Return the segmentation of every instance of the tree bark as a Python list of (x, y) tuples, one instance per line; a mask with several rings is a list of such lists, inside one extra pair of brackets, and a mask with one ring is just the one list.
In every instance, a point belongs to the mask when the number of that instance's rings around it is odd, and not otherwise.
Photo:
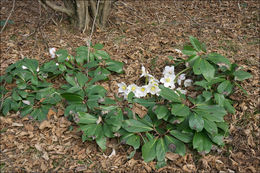
[[(111, 9), (111, 4), (113, 3), (109, 0), (63, 0), (63, 5), (57, 5), (54, 0), (53, 1), (49, 0), (40, 0), (42, 4), (58, 12), (60, 12), (64, 13), (70, 17), (72, 23), (80, 30), (84, 32), (90, 29), (90, 21), (92, 21), (92, 23), (96, 15), (96, 20), (95, 25), (99, 27), (104, 28), (108, 19), (109, 13)], [(97, 9), (97, 2), (100, 1), (99, 6)]]

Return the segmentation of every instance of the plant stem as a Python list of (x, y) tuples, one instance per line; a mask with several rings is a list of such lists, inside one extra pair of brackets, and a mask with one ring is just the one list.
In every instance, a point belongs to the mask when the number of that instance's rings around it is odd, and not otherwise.
[(176, 83), (176, 81), (181, 74), (191, 69), (190, 67), (187, 68), (179, 72), (175, 77), (174, 83), (175, 81)]

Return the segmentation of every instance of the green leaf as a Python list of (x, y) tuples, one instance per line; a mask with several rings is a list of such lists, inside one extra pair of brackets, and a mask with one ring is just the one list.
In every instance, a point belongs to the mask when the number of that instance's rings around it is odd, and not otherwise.
[(252, 77), (252, 75), (250, 73), (240, 70), (236, 71), (232, 74), (235, 76), (235, 80), (241, 81)]
[(158, 119), (162, 119), (163, 118), (167, 115), (169, 111), (167, 107), (162, 105), (158, 106), (157, 107), (154, 112), (156, 113), (154, 114), (156, 114)]
[(133, 119), (131, 119), (123, 121), (122, 127), (129, 132), (145, 132), (153, 130), (153, 128), (137, 120)]
[(229, 80), (226, 80), (224, 81), (218, 85), (217, 90), (220, 94), (229, 95), (232, 91), (233, 86)]
[(103, 126), (103, 131), (105, 136), (109, 138), (115, 137), (114, 136), (114, 135), (111, 129), (112, 129), (112, 126), (107, 124), (108, 123), (104, 123)]
[(99, 50), (103, 48), (105, 46), (102, 44), (98, 43), (94, 45), (93, 48), (95, 49), (99, 49)]
[(204, 127), (206, 131), (212, 135), (216, 135), (218, 133), (218, 129), (216, 123), (212, 121), (205, 119), (204, 120)]
[(211, 136), (211, 140), (215, 143), (220, 146), (224, 146), (225, 145), (223, 140), (224, 136), (220, 134), (218, 134), (214, 135), (212, 138)]
[(96, 50), (94, 54), (94, 56), (97, 57), (95, 58), (99, 60), (102, 59), (110, 59), (110, 58), (109, 54), (105, 51), (101, 50)]
[(188, 143), (192, 141), (193, 134), (191, 133), (183, 133), (177, 130), (171, 130), (170, 133), (172, 135), (176, 138), (183, 142)]
[(207, 55), (207, 60), (208, 60), (217, 65), (224, 63), (228, 68), (229, 70), (231, 66), (230, 60), (221, 55), (216, 53), (211, 53)]
[(224, 102), (224, 107), (227, 111), (228, 112), (232, 114), (235, 114), (236, 110), (232, 105), (228, 99), (225, 99)]
[(137, 135), (132, 133), (127, 133), (129, 134), (126, 134), (121, 137), (121, 141), (124, 142), (129, 145), (133, 146), (133, 147), (135, 150), (139, 148), (140, 146), (140, 136)]
[(221, 94), (215, 93), (214, 96), (214, 98), (216, 102), (219, 106), (224, 106), (224, 104), (225, 98), (223, 94)]
[(129, 155), (128, 157), (127, 155), (127, 159), (129, 159), (133, 158), (136, 152), (136, 150), (133, 150)]
[(6, 20), (1, 20), (0, 22), (0, 26), (4, 26), (5, 24), (6, 23), (10, 24), (14, 24), (14, 21), (10, 20), (9, 20), (6, 22)]
[(186, 152), (186, 148), (184, 143), (180, 141), (169, 135), (165, 135), (165, 137), (164, 137), (166, 145), (168, 149), (168, 151), (177, 153), (178, 154), (182, 156), (184, 156)]
[(193, 67), (195, 62), (195, 60), (196, 60), (201, 57), (198, 55), (193, 55), (189, 57), (186, 61), (188, 64), (189, 62), (190, 67)]
[(12, 99), (9, 97), (10, 98), (6, 98), (3, 103), (2, 107), (2, 111), (3, 115), (8, 115), (6, 114), (10, 111), (11, 107), (11, 103)]
[(200, 69), (201, 67), (201, 72), (203, 76), (204, 76), (207, 81), (211, 81), (214, 77), (215, 73), (215, 68), (207, 61), (203, 59), (201, 62), (200, 66), (201, 65)]
[(194, 74), (198, 75), (202, 74), (201, 69), (201, 63), (203, 59), (202, 58), (198, 58), (194, 61), (193, 70)]
[(16, 82), (18, 89), (22, 90), (26, 89), (27, 85), (25, 81), (21, 80), (17, 79), (19, 80), (16, 80)]
[(205, 99), (205, 102), (209, 101), (212, 97), (212, 93), (208, 91), (203, 91), (202, 95)]
[(215, 73), (215, 68), (207, 61), (204, 59), (200, 58), (196, 60), (195, 59), (195, 63), (193, 67), (193, 72), (197, 75), (198, 75), (202, 74), (207, 81), (211, 81), (214, 77)]
[(89, 97), (88, 95), (87, 106), (90, 107), (88, 108), (92, 110), (98, 107), (99, 106), (98, 102), (101, 98), (102, 100), (102, 96), (98, 95), (90, 95)]
[(68, 115), (76, 114), (78, 112), (87, 112), (87, 106), (84, 104), (70, 104), (72, 105), (68, 105), (65, 110), (64, 113), (65, 116), (70, 116)]
[(19, 95), (23, 98), (25, 98), (29, 95), (28, 94), (27, 92), (22, 90), (19, 90), (17, 91)]
[(165, 160), (161, 160), (163, 161), (157, 161), (156, 164), (155, 168), (157, 169), (157, 170), (166, 166), (167, 166), (167, 164)]
[(209, 153), (212, 147), (212, 143), (208, 136), (202, 132), (196, 132), (193, 138), (193, 147), (195, 150), (196, 148), (198, 152), (204, 152)]
[(223, 122), (224, 120), (223, 118), (226, 113), (227, 113), (224, 108), (218, 105), (199, 105), (201, 106), (197, 106), (197, 108), (193, 110), (198, 114), (199, 114), (205, 118), (211, 121), (218, 122)]
[(183, 54), (191, 56), (192, 55), (196, 55), (197, 54), (196, 50), (191, 47), (192, 46), (186, 45), (185, 45), (182, 50), (182, 52)]
[(107, 75), (103, 74), (99, 74), (101, 75), (94, 76), (94, 78), (87, 84), (92, 85), (96, 82), (107, 79)]
[(77, 48), (76, 51), (76, 56), (75, 58), (77, 62), (79, 65), (83, 65), (84, 61), (87, 61), (88, 59), (88, 47), (84, 46), (81, 46)]
[(142, 156), (145, 162), (149, 162), (155, 159), (156, 155), (156, 145), (157, 141), (155, 138), (151, 140), (150, 141), (145, 143), (142, 147)]
[(67, 58), (69, 56), (68, 51), (64, 49), (59, 49), (61, 50), (56, 51), (56, 55), (58, 56), (58, 62), (64, 62)]
[(45, 120), (47, 117), (48, 111), (49, 113), (50, 106), (44, 105), (39, 108), (34, 109), (31, 113), (31, 116), (35, 119), (41, 121)]
[(236, 86), (237, 86), (243, 91), (245, 95), (248, 95), (247, 91), (239, 84), (236, 82), (234, 82)]
[(161, 90), (159, 94), (165, 99), (170, 100), (168, 101), (179, 102), (180, 104), (181, 100), (180, 96), (175, 93), (172, 89), (164, 87), (165, 86), (160, 85), (159, 87)]
[(189, 124), (190, 128), (197, 131), (198, 132), (202, 131), (204, 126), (204, 121), (202, 117), (202, 116), (199, 115), (195, 113), (193, 115), (192, 113), (190, 117), (189, 118)]
[(75, 77), (72, 77), (67, 74), (65, 78), (68, 83), (73, 86), (78, 86), (75, 80)]
[(228, 133), (229, 127), (229, 125), (225, 122), (216, 122), (217, 127), (221, 129), (226, 133)]
[(118, 73), (122, 73), (123, 71), (123, 63), (118, 61), (110, 60), (106, 60), (106, 68), (110, 70), (111, 71)]
[(81, 124), (93, 124), (97, 122), (98, 118), (95, 116), (88, 113), (82, 112), (78, 112), (78, 115), (79, 121), (76, 123)]
[(186, 105), (182, 104), (173, 104), (172, 106), (171, 113), (177, 116), (185, 117), (189, 115), (190, 114), (190, 110), (189, 109)]
[(82, 103), (83, 101), (83, 99), (80, 95), (71, 93), (64, 93), (60, 95), (62, 96), (62, 97), (66, 99), (69, 103), (78, 104)]
[(192, 36), (189, 37), (191, 43), (195, 50), (199, 52), (200, 51), (202, 51), (201, 44), (198, 39)]
[(33, 107), (34, 106), (30, 105), (25, 107), (21, 110), (21, 117), (23, 117), (31, 113), (33, 109)]
[(107, 91), (106, 90), (103, 86), (99, 85), (93, 85), (89, 86), (86, 90), (87, 94), (87, 96), (95, 95), (98, 95), (102, 97), (104, 97)]
[(79, 73), (76, 74), (77, 81), (80, 87), (83, 87), (86, 83), (88, 81), (88, 77), (84, 74), (79, 72)]
[(117, 131), (121, 128), (123, 119), (123, 115), (122, 110), (118, 109), (119, 110), (114, 110), (109, 112), (106, 116), (105, 118), (105, 122), (109, 125), (114, 126), (110, 129), (114, 132)]
[(98, 145), (102, 150), (103, 151), (107, 150), (106, 149), (106, 137), (102, 136), (104, 137), (100, 137), (96, 139), (96, 141)]
[(144, 99), (140, 98), (137, 98), (133, 99), (133, 102), (138, 103), (146, 107), (153, 107), (156, 103), (155, 104), (155, 99), (154, 98)]
[(22, 99), (18, 94), (16, 90), (13, 90), (12, 94), (12, 98), (16, 101), (22, 100)]
[(167, 151), (167, 147), (165, 142), (163, 138), (161, 138), (157, 140), (156, 148), (156, 152), (157, 160), (159, 161), (163, 161), (165, 159), (165, 155)]

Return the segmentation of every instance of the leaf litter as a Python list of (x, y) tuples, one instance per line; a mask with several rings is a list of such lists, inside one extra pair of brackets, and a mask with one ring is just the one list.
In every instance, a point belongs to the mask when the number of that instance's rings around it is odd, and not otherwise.
[[(143, 64), (155, 77), (159, 77), (164, 66), (173, 62), (167, 56), (184, 58), (178, 51), (187, 41), (188, 36), (192, 35), (205, 42), (211, 52), (217, 52), (226, 56), (253, 74), (253, 78), (247, 80), (241, 84), (249, 92), (247, 97), (239, 90), (232, 95), (237, 112), (233, 115), (224, 117), (230, 122), (230, 136), (225, 139), (227, 145), (222, 148), (217, 148), (206, 155), (190, 151), (183, 157), (170, 153), (166, 155), (168, 165), (158, 170), (154, 169), (156, 162), (144, 163), (138, 150), (132, 159), (126, 159), (133, 150), (132, 148), (121, 144), (116, 141), (109, 144), (108, 150), (103, 154), (94, 142), (81, 142), (81, 134), (75, 125), (63, 117), (63, 108), (58, 105), (56, 111), (51, 109), (48, 114), (48, 119), (40, 123), (32, 120), (27, 117), (21, 118), (18, 113), (5, 117), (1, 117), (0, 132), (1, 141), (0, 164), (1, 172), (105, 172), (222, 172), (250, 172), (254, 173), (260, 172), (259, 133), (259, 100), (259, 28), (260, 20), (258, 11), (260, 4), (256, 1), (216, 1), (212, 2), (204, 1), (152, 1), (148, 4), (144, 1), (127, 1), (119, 0), (114, 3), (108, 26), (105, 30), (97, 29), (93, 36), (93, 42), (104, 44), (107, 52), (111, 55), (112, 59), (119, 60), (125, 63), (124, 69), (125, 73), (118, 76), (110, 76), (109, 82), (101, 84), (108, 90), (111, 97), (115, 96), (117, 89), (116, 82), (135, 83), (141, 74), (140, 68)], [(1, 75), (7, 66), (24, 57), (37, 59), (42, 63), (50, 59), (48, 52), (48, 47), (67, 48), (70, 52), (74, 47), (85, 45), (87, 37), (71, 28), (66, 20), (61, 15), (50, 10), (41, 9), (41, 18), (39, 17), (38, 2), (22, 1), (16, 1), (15, 10), (10, 19), (15, 23), (7, 26), (1, 36), (1, 65), (0, 69)], [(12, 6), (12, 1), (3, 1), (0, 15), (1, 21), (6, 19)], [(136, 106), (136, 112), (146, 113), (141, 106)], [(44, 23), (36, 32), (38, 22)], [(59, 22), (57, 27), (52, 20)]]

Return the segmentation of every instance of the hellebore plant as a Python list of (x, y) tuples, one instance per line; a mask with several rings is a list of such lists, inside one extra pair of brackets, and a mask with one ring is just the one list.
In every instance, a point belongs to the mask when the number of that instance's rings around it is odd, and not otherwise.
[[(116, 97), (116, 100), (107, 96), (107, 89), (95, 83), (108, 80), (108, 76), (123, 73), (123, 63), (111, 59), (108, 53), (102, 49), (102, 44), (90, 45), (90, 48), (83, 46), (76, 48), (76, 55), (70, 55), (66, 49), (55, 50), (56, 48), (48, 49), (52, 60), (39, 66), (39, 62), (34, 59), (23, 59), (9, 66), (6, 70), (4, 75), (0, 77), (0, 110), (3, 115), (17, 111), (21, 117), (28, 116), (40, 121), (44, 120), (50, 109), (54, 110), (57, 104), (62, 103), (64, 108), (64, 115), (69, 119), (77, 123), (82, 134), (82, 141), (94, 140), (104, 152), (107, 139), (119, 137), (122, 144), (127, 144), (133, 148), (129, 158), (133, 157), (136, 151), (141, 151), (143, 159), (147, 162), (157, 159), (157, 169), (167, 164), (165, 156), (167, 152), (174, 152), (185, 156), (187, 146), (200, 152), (207, 153), (211, 151), (213, 145), (221, 147), (224, 145), (223, 139), (228, 136), (228, 124), (223, 117), (229, 113), (235, 114), (233, 102), (229, 97), (237, 86), (247, 93), (237, 82), (250, 78), (250, 74), (238, 68), (238, 65), (232, 63), (225, 57), (216, 53), (207, 53), (205, 45), (200, 43), (196, 38), (190, 36), (190, 44), (184, 46), (182, 53), (188, 57), (164, 68), (161, 79), (157, 79), (143, 67), (141, 67), (142, 73), (140, 78), (145, 78), (144, 86), (138, 86), (133, 83), (128, 85), (123, 82), (118, 83), (118, 92), (124, 99)], [(58, 86), (50, 82), (55, 79), (59, 79)], [(118, 102), (123, 100), (124, 106), (119, 106)], [(60, 81), (64, 81), (61, 86)]]

